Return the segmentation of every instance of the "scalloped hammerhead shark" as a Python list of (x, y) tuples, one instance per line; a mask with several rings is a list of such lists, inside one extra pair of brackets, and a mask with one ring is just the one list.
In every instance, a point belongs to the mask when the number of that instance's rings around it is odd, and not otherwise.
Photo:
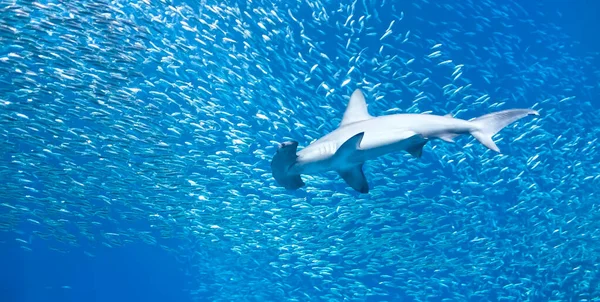
[(429, 114), (397, 114), (374, 117), (369, 114), (364, 96), (360, 89), (356, 89), (351, 96), (339, 127), (332, 132), (315, 141), (308, 146), (297, 152), (298, 142), (292, 141), (281, 143), (271, 162), (272, 174), (278, 184), (289, 190), (297, 190), (305, 185), (301, 178), (301, 174), (313, 174), (329, 171), (337, 171), (347, 184), (359, 193), (368, 193), (370, 188), (363, 172), (363, 163), (386, 154), (403, 150), (418, 158), (421, 157), (423, 147), (429, 140), (438, 139), (454, 143), (454, 138), (462, 134), (470, 134), (482, 144), (493, 151), (500, 152), (492, 137), (506, 126), (529, 115), (540, 115), (537, 111), (530, 109), (511, 109), (488, 114), (469, 120), (455, 118), (450, 114), (444, 116)]

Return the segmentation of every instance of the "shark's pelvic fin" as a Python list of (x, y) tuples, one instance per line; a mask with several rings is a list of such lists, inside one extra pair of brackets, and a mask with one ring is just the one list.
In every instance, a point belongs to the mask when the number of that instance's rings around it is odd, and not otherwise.
[(363, 172), (363, 164), (359, 164), (349, 169), (338, 171), (340, 175), (348, 185), (358, 192), (365, 194), (369, 192), (369, 186), (365, 176)]
[(360, 89), (356, 89), (351, 96), (347, 107), (344, 113), (340, 126), (341, 127), (345, 125), (361, 121), (367, 120), (373, 117), (368, 113), (366, 101), (364, 96)]
[(407, 149), (406, 151), (413, 156), (417, 158), (419, 158), (421, 157), (423, 152), (423, 148), (427, 142), (427, 140), (423, 140), (423, 141)]
[(289, 142), (281, 143), (271, 163), (272, 174), (278, 184), (289, 190), (297, 190), (305, 185), (301, 178), (301, 176), (297, 174), (289, 174), (288, 171), (296, 162), (297, 157), (296, 153), (299, 142), (291, 141)]

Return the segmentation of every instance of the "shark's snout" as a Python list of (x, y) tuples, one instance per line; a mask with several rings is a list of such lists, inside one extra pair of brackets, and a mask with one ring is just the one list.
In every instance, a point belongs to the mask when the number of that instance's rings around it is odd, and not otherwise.
[(277, 152), (287, 151), (291, 149), (296, 149), (298, 145), (298, 142), (292, 141), (288, 141), (286, 142), (280, 143)]

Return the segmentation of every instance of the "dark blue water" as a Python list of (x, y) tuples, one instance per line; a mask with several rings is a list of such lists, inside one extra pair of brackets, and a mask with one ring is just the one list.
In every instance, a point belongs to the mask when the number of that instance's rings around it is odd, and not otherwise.
[(95, 257), (86, 256), (81, 248), (70, 248), (67, 253), (58, 252), (50, 249), (47, 242), (40, 240), (33, 240), (31, 246), (34, 251), (25, 251), (13, 243), (15, 239), (3, 235), (0, 252), (0, 291), (2, 295), (2, 301), (91, 301), (190, 301), (190, 295), (185, 291), (188, 281), (184, 274), (185, 267), (160, 247), (137, 243), (115, 248), (100, 247), (95, 252)]

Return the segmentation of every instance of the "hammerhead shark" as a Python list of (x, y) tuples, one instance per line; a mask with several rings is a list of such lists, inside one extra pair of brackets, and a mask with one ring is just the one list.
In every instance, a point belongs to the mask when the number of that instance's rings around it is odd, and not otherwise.
[(470, 134), (486, 147), (496, 152), (500, 152), (492, 137), (506, 126), (529, 115), (540, 115), (537, 111), (530, 109), (511, 109), (488, 114), (469, 120), (455, 118), (450, 114), (444, 116), (429, 114), (397, 114), (374, 117), (369, 114), (364, 96), (360, 89), (356, 89), (351, 96), (341, 122), (338, 128), (297, 152), (298, 141), (290, 141), (280, 144), (271, 162), (272, 174), (278, 184), (289, 190), (297, 190), (305, 185), (301, 178), (301, 174), (314, 174), (329, 171), (337, 171), (347, 184), (359, 193), (369, 193), (369, 185), (363, 172), (363, 163), (389, 153), (405, 150), (413, 156), (421, 158), (423, 146), (430, 140), (437, 139), (453, 143), (454, 138), (462, 134)]

